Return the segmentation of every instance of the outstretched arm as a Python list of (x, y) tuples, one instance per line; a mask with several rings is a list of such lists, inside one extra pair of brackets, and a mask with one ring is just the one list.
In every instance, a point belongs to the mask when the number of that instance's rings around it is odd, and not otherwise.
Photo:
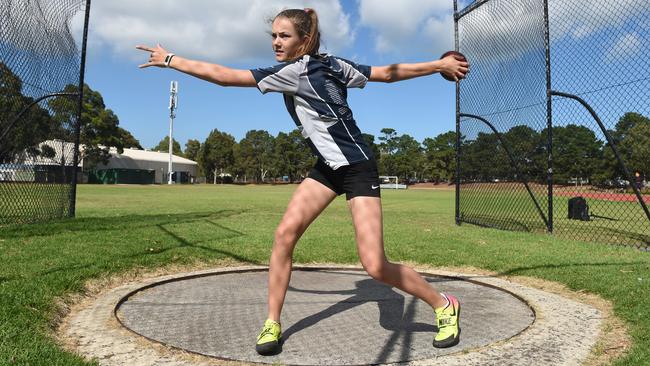
[(161, 67), (168, 67), (201, 79), (223, 86), (255, 87), (257, 85), (252, 73), (248, 70), (242, 70), (229, 68), (221, 65), (187, 59), (176, 55), (172, 58), (168, 66), (165, 63), (165, 58), (170, 53), (158, 44), (156, 47), (136, 46), (136, 48), (150, 53), (150, 57), (147, 63), (139, 65), (140, 69), (152, 66)]
[(452, 77), (457, 81), (464, 78), (469, 71), (469, 63), (458, 57), (452, 55), (439, 60), (420, 63), (407, 63), (395, 64), (384, 66), (372, 66), (369, 80), (379, 82), (394, 82), (429, 75), (436, 73), (442, 73)]

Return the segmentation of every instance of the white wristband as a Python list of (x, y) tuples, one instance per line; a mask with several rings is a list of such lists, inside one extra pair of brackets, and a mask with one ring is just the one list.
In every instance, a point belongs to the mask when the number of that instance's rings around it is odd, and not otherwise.
[(170, 63), (172, 59), (172, 58), (176, 55), (172, 53), (168, 53), (165, 58), (164, 61), (165, 67), (167, 67), (168, 68)]

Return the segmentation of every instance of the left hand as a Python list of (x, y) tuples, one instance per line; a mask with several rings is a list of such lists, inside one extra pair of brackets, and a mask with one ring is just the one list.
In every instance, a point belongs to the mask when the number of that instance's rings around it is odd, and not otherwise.
[(466, 60), (461, 57), (453, 55), (450, 55), (441, 59), (441, 68), (440, 72), (450, 77), (456, 81), (464, 79), (469, 71), (469, 64)]
[(150, 56), (148, 62), (144, 64), (137, 66), (140, 68), (144, 68), (152, 66), (161, 67), (163, 68), (166, 67), (165, 62), (165, 57), (170, 53), (159, 44), (157, 46), (152, 48), (147, 46), (138, 45), (136, 48), (146, 52), (150, 52)]

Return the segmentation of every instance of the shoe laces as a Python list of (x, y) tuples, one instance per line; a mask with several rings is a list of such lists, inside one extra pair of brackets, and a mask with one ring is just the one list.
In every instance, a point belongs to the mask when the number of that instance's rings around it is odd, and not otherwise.
[(267, 321), (268, 322), (265, 322), (262, 330), (259, 336), (258, 335), (258, 339), (261, 339), (266, 336), (269, 335), (273, 337), (274, 335), (274, 329), (275, 327), (279, 327), (279, 323)]
[(273, 335), (272, 328), (274, 327), (270, 326), (267, 326), (266, 328), (265, 326), (260, 334), (259, 338), (263, 338), (266, 335)]

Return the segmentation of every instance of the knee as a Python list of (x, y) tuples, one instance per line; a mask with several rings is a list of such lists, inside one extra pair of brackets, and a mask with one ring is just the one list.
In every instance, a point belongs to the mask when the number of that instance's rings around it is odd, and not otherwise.
[(374, 258), (362, 260), (362, 264), (368, 275), (374, 279), (385, 283), (388, 279), (388, 268), (390, 264), (385, 258)]
[(277, 228), (275, 232), (274, 241), (274, 246), (279, 246), (292, 248), (295, 244), (299, 236), (300, 232), (300, 226), (296, 223), (281, 223)]

